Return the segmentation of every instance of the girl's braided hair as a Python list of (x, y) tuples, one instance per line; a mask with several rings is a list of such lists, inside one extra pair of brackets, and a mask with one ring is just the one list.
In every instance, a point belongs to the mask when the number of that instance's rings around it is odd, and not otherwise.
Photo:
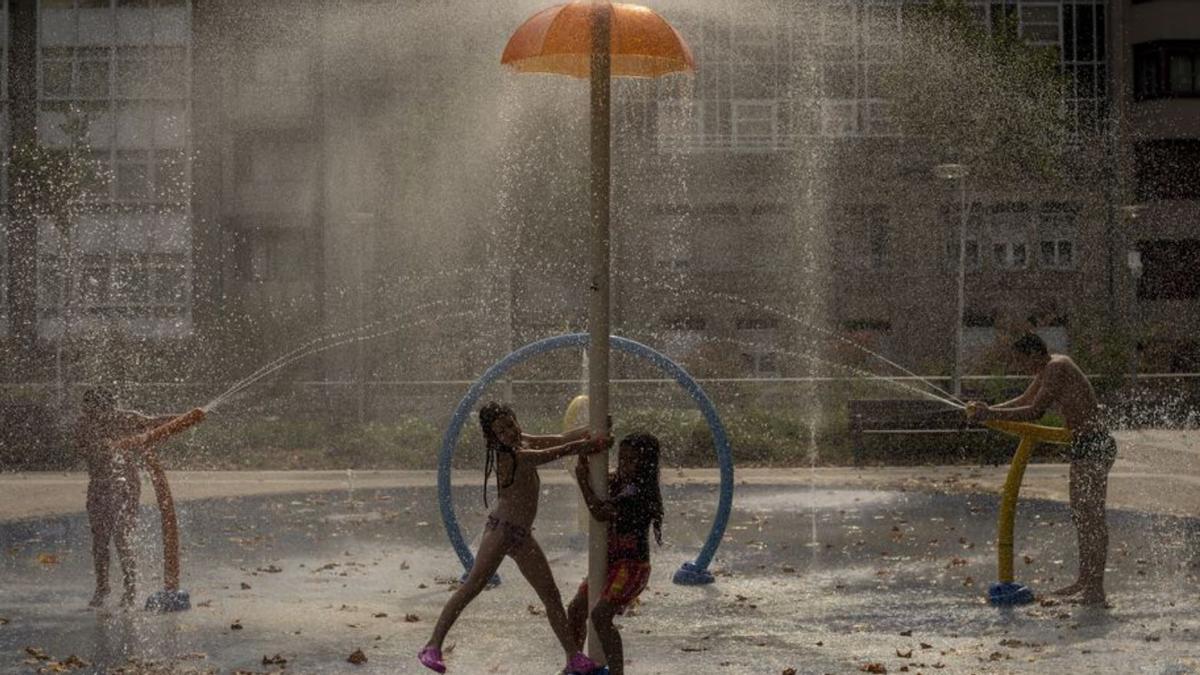
[(488, 506), (487, 493), (487, 483), (491, 473), (495, 469), (497, 477), (497, 490), (509, 487), (515, 479), (515, 473), (511, 476), (507, 484), (501, 485), (497, 458), (499, 453), (504, 452), (515, 455), (515, 449), (504, 444), (496, 435), (492, 428), (493, 422), (505, 416), (515, 419), (515, 413), (507, 404), (491, 401), (480, 409), (478, 416), (486, 444), (485, 476), (483, 486), (484, 507)]
[(628, 435), (622, 439), (622, 444), (627, 444), (638, 452), (638, 470), (633, 480), (638, 492), (642, 497), (645, 506), (650, 513), (656, 541), (660, 546), (662, 542), (662, 523), (664, 514), (660, 483), (660, 442), (653, 434), (641, 432)]

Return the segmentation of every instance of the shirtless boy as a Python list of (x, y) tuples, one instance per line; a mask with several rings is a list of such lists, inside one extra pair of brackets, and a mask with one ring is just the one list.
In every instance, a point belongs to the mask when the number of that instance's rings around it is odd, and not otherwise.
[(1079, 595), (1083, 604), (1102, 605), (1105, 601), (1103, 582), (1108, 543), (1105, 507), (1108, 475), (1115, 461), (1117, 446), (1102, 419), (1097, 398), (1088, 379), (1070, 357), (1060, 354), (1050, 355), (1042, 338), (1031, 332), (1021, 336), (1012, 346), (1018, 369), (1034, 376), (1034, 380), (1019, 397), (993, 406), (980, 402), (969, 402), (966, 415), (977, 420), (1036, 421), (1053, 406), (1061, 413), (1074, 437), (1069, 449), (1070, 465), (1069, 491), (1072, 519), (1077, 532), (1079, 551), (1079, 574), (1074, 583), (1054, 593), (1060, 595)]

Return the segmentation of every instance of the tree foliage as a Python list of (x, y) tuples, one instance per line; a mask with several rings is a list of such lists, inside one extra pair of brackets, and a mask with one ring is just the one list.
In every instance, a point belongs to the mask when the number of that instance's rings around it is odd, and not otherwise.
[(39, 142), (17, 144), (11, 151), (12, 200), (17, 210), (50, 219), (63, 237), (69, 240), (72, 235), (73, 224), (87, 202), (87, 197), (106, 182), (108, 177), (102, 170), (102, 165), (91, 157), (91, 145), (87, 140), (89, 121), (85, 115), (72, 113), (60, 127), (68, 142), (61, 145), (51, 145)]
[(1071, 122), (1063, 101), (1067, 80), (1061, 72), (1057, 48), (1031, 45), (1019, 36), (1016, 15), (1005, 14), (986, 26), (963, 0), (933, 0), (927, 4), (912, 6), (906, 15), (897, 57), (882, 71), (882, 82), (905, 136), (927, 138), (938, 161), (966, 164), (975, 180), (1012, 180), (1030, 177), (1051, 177), (1058, 173), (1072, 133)]

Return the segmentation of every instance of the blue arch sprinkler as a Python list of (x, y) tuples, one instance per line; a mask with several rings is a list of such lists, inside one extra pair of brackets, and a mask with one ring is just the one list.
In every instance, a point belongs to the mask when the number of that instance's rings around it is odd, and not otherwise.
[[(675, 380), (689, 395), (700, 409), (712, 434), (719, 464), (720, 484), (717, 511), (707, 539), (695, 560), (683, 563), (673, 576), (674, 583), (681, 585), (701, 585), (713, 583), (714, 577), (708, 569), (724, 534), (731, 511), (734, 481), (731, 449), (726, 431), (710, 399), (696, 381), (679, 365), (661, 353), (645, 345), (626, 338), (611, 336), (611, 347), (647, 361)], [(462, 428), (486, 388), (518, 364), (538, 355), (555, 350), (586, 347), (589, 341), (588, 333), (573, 333), (542, 339), (517, 349), (486, 370), (459, 402), (444, 435), (438, 461), (438, 498), (443, 524), (453, 547), (464, 569), (470, 571), (475, 558), (463, 537), (454, 511), (451, 490), (451, 467), (453, 452)], [(491, 581), (493, 585), (501, 582), (497, 574)]]

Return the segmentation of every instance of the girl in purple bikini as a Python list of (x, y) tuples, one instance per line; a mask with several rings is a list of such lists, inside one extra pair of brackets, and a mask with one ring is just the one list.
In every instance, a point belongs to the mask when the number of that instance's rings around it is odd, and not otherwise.
[(490, 402), (479, 411), (479, 420), (487, 446), (487, 458), (485, 472), (485, 504), (487, 480), (494, 465), (497, 478), (498, 504), (489, 516), (473, 565), (462, 585), (456, 590), (443, 609), (429, 641), (417, 656), (422, 664), (439, 673), (446, 672), (441, 650), (448, 631), (466, 606), (483, 590), (506, 555), (511, 557), (543, 603), (548, 620), (563, 649), (568, 672), (590, 672), (597, 666), (577, 649), (566, 615), (561, 597), (544, 552), (531, 534), (541, 489), (537, 468), (541, 465), (573, 454), (581, 456), (607, 450), (610, 444), (608, 436), (592, 438), (585, 429), (577, 429), (562, 435), (534, 436), (523, 433), (511, 408), (496, 402)]

